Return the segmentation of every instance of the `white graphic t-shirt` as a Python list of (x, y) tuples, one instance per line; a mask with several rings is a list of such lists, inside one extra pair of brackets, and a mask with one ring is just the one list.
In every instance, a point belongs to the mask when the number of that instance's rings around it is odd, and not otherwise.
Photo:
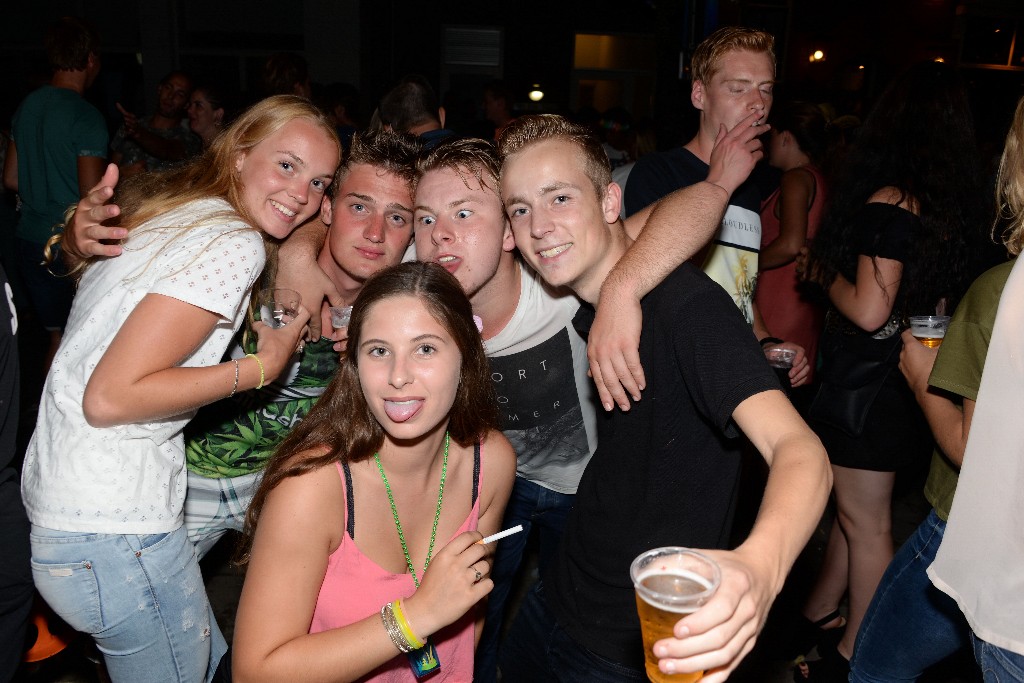
[(526, 266), (522, 266), (520, 299), (513, 317), (501, 332), (484, 343), (497, 393), (503, 432), (517, 452), (517, 474), (543, 487), (565, 494), (574, 494), (584, 470), (597, 444), (596, 427), (598, 396), (593, 382), (587, 375), (586, 341), (573, 329), (572, 320), (581, 303), (570, 291), (550, 288)]
[(758, 262), (761, 234), (760, 216), (757, 212), (731, 203), (727, 208), (720, 228), (708, 250), (703, 266), (704, 272), (727, 291), (740, 309), (748, 323), (753, 323), (752, 307), (758, 271)]

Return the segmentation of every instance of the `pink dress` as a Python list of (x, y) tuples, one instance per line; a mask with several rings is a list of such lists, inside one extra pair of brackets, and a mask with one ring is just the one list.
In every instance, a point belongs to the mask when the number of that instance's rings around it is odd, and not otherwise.
[[(755, 300), (766, 325), (772, 336), (797, 343), (804, 347), (811, 369), (810, 381), (814, 379), (817, 355), (818, 340), (823, 326), (825, 310), (821, 304), (808, 300), (798, 287), (795, 261), (778, 268), (761, 271), (758, 277)], [(780, 220), (776, 214), (781, 188), (775, 191), (763, 205), (761, 212), (761, 250), (780, 236), (781, 229)], [(812, 240), (820, 225), (826, 198), (825, 184), (821, 172), (812, 165), (802, 167), (812, 173), (815, 180), (815, 195), (809, 209), (807, 239)]]
[[(317, 600), (309, 632), (316, 633), (354, 623), (379, 612), (383, 605), (394, 600), (411, 596), (416, 589), (410, 573), (394, 574), (385, 570), (361, 552), (354, 540), (354, 495), (351, 479), (339, 462), (337, 466), (344, 484), (346, 503), (346, 531), (337, 550), (330, 556), (327, 569)], [(474, 636), (475, 615), (472, 609), (458, 620), (431, 636), (430, 641), (436, 648), (441, 671), (423, 680), (459, 683), (472, 681), (475, 649)], [(358, 680), (362, 682), (409, 683), (417, 681), (405, 654), (400, 654)], [(473, 506), (468, 516), (455, 535), (477, 528), (479, 516), (479, 495), (482, 473), (479, 443), (474, 450), (474, 474)]]

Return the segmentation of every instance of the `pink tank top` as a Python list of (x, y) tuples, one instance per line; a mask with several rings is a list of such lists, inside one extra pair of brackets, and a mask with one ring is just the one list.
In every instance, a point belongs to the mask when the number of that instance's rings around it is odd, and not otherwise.
[[(346, 509), (346, 529), (339, 546), (329, 559), (327, 570), (318, 596), (309, 632), (316, 633), (354, 623), (379, 612), (382, 606), (388, 602), (411, 596), (416, 590), (410, 573), (394, 574), (385, 570), (361, 552), (354, 540), (354, 495), (351, 478), (342, 464), (338, 462), (337, 466), (344, 485)], [(474, 610), (470, 610), (458, 620), (434, 634), (430, 639), (436, 648), (441, 666), (440, 672), (430, 677), (430, 681), (472, 682), (474, 663)], [(362, 682), (408, 683), (417, 681), (404, 654), (400, 654), (358, 680)], [(477, 528), (479, 516), (479, 493), (482, 480), (481, 447), (478, 443), (474, 450), (473, 505), (468, 517), (453, 536)]]
[[(795, 261), (778, 268), (761, 271), (758, 276), (755, 300), (767, 328), (773, 336), (797, 343), (804, 347), (811, 369), (809, 380), (813, 380), (816, 363), (818, 340), (823, 326), (825, 309), (822, 305), (807, 298), (798, 283)], [(809, 165), (803, 167), (814, 176), (816, 192), (808, 212), (807, 241), (813, 239), (820, 225), (826, 200), (826, 189), (823, 176), (815, 166)], [(762, 249), (777, 238), (781, 232), (780, 219), (774, 214), (781, 193), (778, 188), (764, 204), (760, 213), (762, 230), (761, 239)]]

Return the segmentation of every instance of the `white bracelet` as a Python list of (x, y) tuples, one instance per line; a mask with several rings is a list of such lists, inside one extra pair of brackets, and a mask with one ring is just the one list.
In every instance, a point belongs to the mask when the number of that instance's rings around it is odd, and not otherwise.
[(233, 360), (234, 366), (234, 382), (233, 387), (229, 395), (229, 398), (233, 397), (237, 390), (239, 379), (239, 362), (238, 358)]

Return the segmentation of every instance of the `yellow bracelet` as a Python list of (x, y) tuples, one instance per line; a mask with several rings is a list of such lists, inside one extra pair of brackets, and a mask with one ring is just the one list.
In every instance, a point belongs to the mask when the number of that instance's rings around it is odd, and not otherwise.
[(400, 629), (402, 633), (415, 650), (424, 647), (425, 643), (416, 637), (411, 628), (409, 623), (405, 617), (401, 607), (401, 600), (396, 600), (393, 605), (393, 611)]
[(259, 367), (260, 371), (260, 379), (259, 383), (254, 389), (259, 389), (263, 388), (265, 381), (265, 377), (264, 366), (261, 360), (256, 354), (250, 353), (244, 356), (248, 358), (253, 358), (257, 363)]

